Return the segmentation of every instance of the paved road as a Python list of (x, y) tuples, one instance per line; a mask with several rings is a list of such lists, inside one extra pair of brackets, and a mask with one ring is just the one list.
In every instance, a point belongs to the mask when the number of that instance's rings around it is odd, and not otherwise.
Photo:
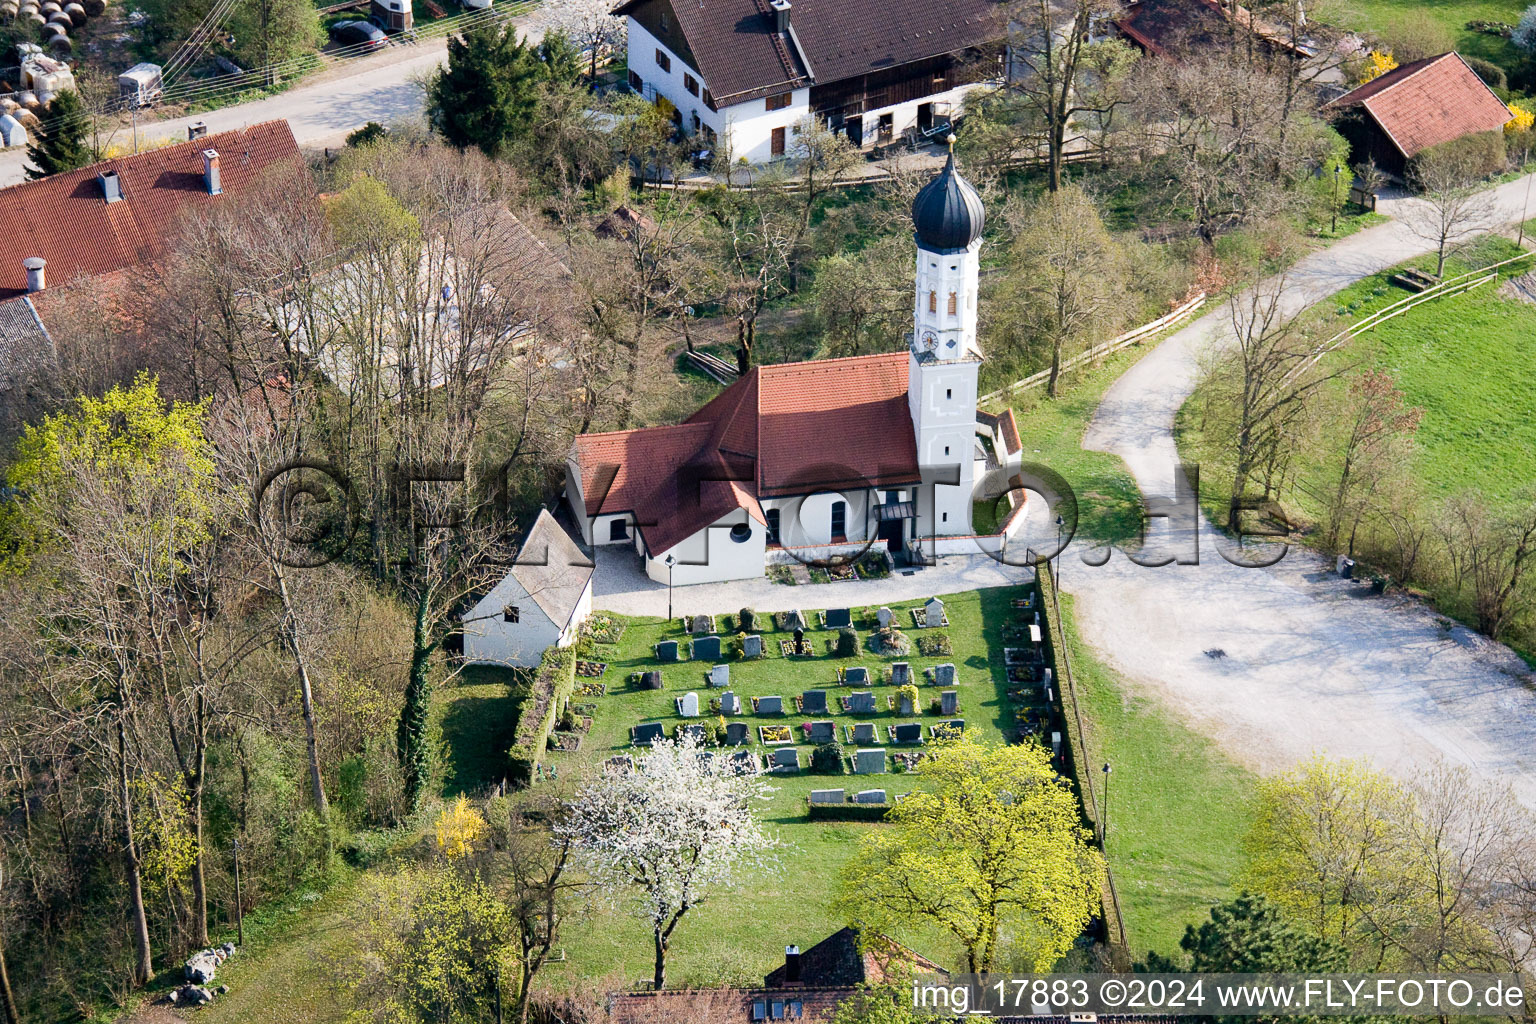
[[(341, 146), (347, 134), (371, 120), (386, 123), (418, 117), (423, 110), (423, 92), (419, 83), (445, 60), (446, 39), (438, 38), (411, 45), (396, 45), (381, 54), (339, 62), (302, 85), (279, 95), (200, 114), (140, 125), (140, 138), (185, 138), (188, 124), (202, 120), (215, 133), (275, 119), (287, 119), (300, 146), (315, 149), (325, 146)], [(0, 187), (24, 180), (24, 149), (0, 151)], [(535, 40), (543, 37), (537, 10), (515, 20), (522, 34)], [(125, 129), (113, 140), (125, 145), (132, 136)]]
[[(1201, 518), (1198, 528), (1199, 565), (1140, 568), (1117, 551), (1106, 566), (1092, 569), (1067, 552), (1062, 588), (1076, 597), (1084, 639), (1136, 686), (1160, 697), (1222, 744), (1232, 756), (1262, 771), (1275, 770), (1321, 751), (1333, 756), (1364, 756), (1402, 776), (1438, 755), (1512, 786), (1524, 804), (1536, 809), (1536, 699), (1526, 667), (1512, 652), (1459, 627), (1447, 630), (1422, 605), (1399, 598), (1370, 596), (1363, 585), (1339, 580), (1317, 555), (1294, 550), (1272, 570), (1233, 567), (1217, 554), (1217, 532)], [(1177, 456), (1171, 429), (1176, 411), (1193, 390), (1202, 354), (1231, 336), (1225, 307), (1172, 336), (1125, 374), (1106, 394), (1084, 438), (1084, 448), (1120, 454), (1146, 495), (1170, 495)], [(1363, 277), (1427, 250), (1427, 244), (1397, 221), (1365, 231), (1304, 259), (1285, 278), (1284, 306), (1297, 312)], [(1511, 223), (1520, 217), (1528, 183), (1522, 180), (1496, 189), (1500, 215)], [(1148, 532), (1151, 544), (1188, 542), (1192, 531), (1164, 525)], [(1410, 200), (1401, 200), (1390, 213), (1404, 214)]]

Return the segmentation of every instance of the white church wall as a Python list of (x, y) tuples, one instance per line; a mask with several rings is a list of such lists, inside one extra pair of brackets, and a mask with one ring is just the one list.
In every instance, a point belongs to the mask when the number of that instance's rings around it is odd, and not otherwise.
[[(743, 510), (736, 510), (704, 530), (699, 531), (671, 548), (645, 559), (645, 569), (650, 579), (663, 584), (670, 582), (675, 586), (762, 577), (765, 567), (766, 529)], [(744, 542), (732, 538), (732, 527), (745, 524), (749, 531)], [(665, 564), (668, 554), (675, 560), (672, 566)]]
[[(562, 636), (562, 624), (553, 623), (510, 572), (462, 620), (464, 636), (464, 660), (469, 663), (526, 666), (537, 665), (545, 649), (558, 643), (564, 646), (570, 642)], [(505, 621), (504, 611), (509, 605), (518, 608), (518, 621), (512, 624)], [(589, 580), (582, 600), (590, 612), (591, 584)]]

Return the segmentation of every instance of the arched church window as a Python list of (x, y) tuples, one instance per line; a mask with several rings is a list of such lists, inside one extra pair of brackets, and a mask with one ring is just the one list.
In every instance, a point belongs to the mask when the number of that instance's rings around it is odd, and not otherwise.
[(956, 314), (958, 309), (958, 304), (957, 293), (950, 291), (948, 299), (948, 314), (952, 316)]
[(937, 291), (930, 290), (928, 297), (928, 311), (931, 313), (937, 313)]

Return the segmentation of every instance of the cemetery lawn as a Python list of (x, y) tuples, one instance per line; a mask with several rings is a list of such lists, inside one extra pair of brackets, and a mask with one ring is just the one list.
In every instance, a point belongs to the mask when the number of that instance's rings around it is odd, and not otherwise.
[[(840, 740), (844, 726), (858, 720), (878, 723), (882, 732), (891, 723), (921, 721), (926, 728), (941, 719), (929, 714), (902, 716), (882, 708), (896, 688), (879, 680), (879, 672), (895, 660), (910, 662), (923, 706), (941, 691), (923, 680), (922, 670), (947, 661), (956, 665), (960, 712), (969, 733), (1000, 744), (1012, 722), (1003, 657), (1003, 625), (1014, 617), (1009, 601), (1033, 591), (1033, 585), (942, 595), (951, 626), (932, 630), (911, 628), (910, 601), (891, 606), (913, 646), (908, 656), (887, 658), (868, 649), (874, 626), (852, 609), (863, 649), (856, 658), (836, 659), (824, 647), (837, 631), (817, 629), (814, 608), (804, 606), (818, 654), (809, 658), (782, 658), (778, 641), (790, 638), (761, 615), (767, 657), (750, 663), (724, 655), (719, 663), (730, 664), (730, 690), (743, 698), (743, 714), (730, 719), (753, 726), (752, 752), (762, 755), (768, 748), (756, 740), (758, 724), (788, 724), (799, 742), (801, 722), (826, 719), (836, 723)], [(742, 881), (689, 914), (674, 935), (669, 961), (669, 985), (761, 984), (761, 976), (781, 963), (785, 945), (811, 946), (847, 923), (829, 912), (841, 868), (876, 823), (808, 820), (805, 803), (811, 789), (884, 789), (891, 797), (914, 788), (915, 776), (897, 773), (861, 776), (813, 774), (804, 769), (798, 776), (768, 776), (776, 791), (762, 814), (786, 845), (776, 871)], [(661, 722), (669, 731), (684, 720), (675, 715), (674, 699), (691, 690), (699, 695), (701, 712), (721, 690), (707, 687), (708, 662), (657, 663), (652, 648), (659, 639), (687, 640), (678, 623), (631, 617), (619, 644), (594, 646), (608, 667), (600, 680), (609, 686), (605, 696), (572, 698), (597, 704), (594, 723), (578, 752), (550, 754), (545, 763), (563, 777), (614, 755), (631, 752), (629, 728), (643, 722)], [(600, 979), (622, 985), (649, 978), (652, 953), (648, 926), (621, 906), (593, 908), (591, 918), (568, 931), (568, 961), (546, 971), (550, 985)], [(836, 698), (852, 691), (835, 683), (836, 668), (867, 666), (881, 710), (873, 715), (843, 713)], [(921, 926), (894, 936), (942, 962), (953, 962), (957, 951), (943, 935)], [(791, 698), (811, 689), (827, 689), (830, 715), (795, 713)], [(676, 611), (683, 613), (715, 612), (717, 633), (728, 643), (734, 627), (735, 611), (691, 608), (682, 589)], [(788, 711), (784, 716), (756, 717), (748, 697), (783, 695)], [(951, 638), (953, 654), (927, 657), (918, 651), (918, 639), (941, 633)], [(627, 682), (631, 672), (660, 670), (665, 689), (645, 692)], [(797, 742), (802, 765), (809, 764), (810, 744)]]
[(1139, 489), (1120, 457), (1110, 453), (1084, 450), (1081, 445), (1084, 434), (1107, 389), (1166, 336), (1162, 334), (1143, 342), (1107, 356), (1101, 363), (1062, 376), (1059, 396), (1052, 399), (1042, 387), (1013, 396), (1012, 402), (1021, 437), (1025, 439), (1023, 460), (1038, 463), (1063, 476), (1077, 494), (1079, 505), (1078, 536), (1101, 541), (1136, 541), (1141, 527), (1141, 505)]
[(1251, 818), (1254, 775), (1222, 754), (1212, 740), (1190, 729), (1153, 699), (1133, 692), (1123, 678), (1093, 657), (1093, 652), (1077, 638), (1072, 598), (1062, 593), (1063, 624), (1094, 763), (1110, 762), (1108, 859), (1115, 880), (1133, 956), (1140, 958), (1149, 950), (1173, 956), (1186, 925), (1208, 919), (1208, 908), (1230, 895), (1240, 862), (1239, 842)]

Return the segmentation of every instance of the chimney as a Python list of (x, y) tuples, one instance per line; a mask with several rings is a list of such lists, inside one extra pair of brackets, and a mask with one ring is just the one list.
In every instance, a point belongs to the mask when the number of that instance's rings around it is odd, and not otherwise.
[(187, 135), (188, 141), (192, 141), (202, 137), (208, 134), (208, 129), (206, 123), (202, 121), (197, 121), (187, 127)]
[(801, 978), (800, 949), (795, 945), (788, 945), (785, 950), (785, 983), (789, 985), (799, 985)]
[(770, 0), (770, 6), (775, 16), (775, 23), (776, 31), (783, 33), (789, 30), (791, 11), (791, 5), (790, 0)]
[(219, 154), (214, 148), (202, 151), (204, 167), (204, 181), (209, 195), (217, 195), (222, 194)]
[(27, 293), (42, 292), (45, 288), (45, 273), (46, 259), (39, 257), (31, 257), (23, 260), (27, 281)]
[(124, 198), (119, 177), (115, 171), (109, 169), (97, 173), (104, 201), (108, 204), (120, 201)]

